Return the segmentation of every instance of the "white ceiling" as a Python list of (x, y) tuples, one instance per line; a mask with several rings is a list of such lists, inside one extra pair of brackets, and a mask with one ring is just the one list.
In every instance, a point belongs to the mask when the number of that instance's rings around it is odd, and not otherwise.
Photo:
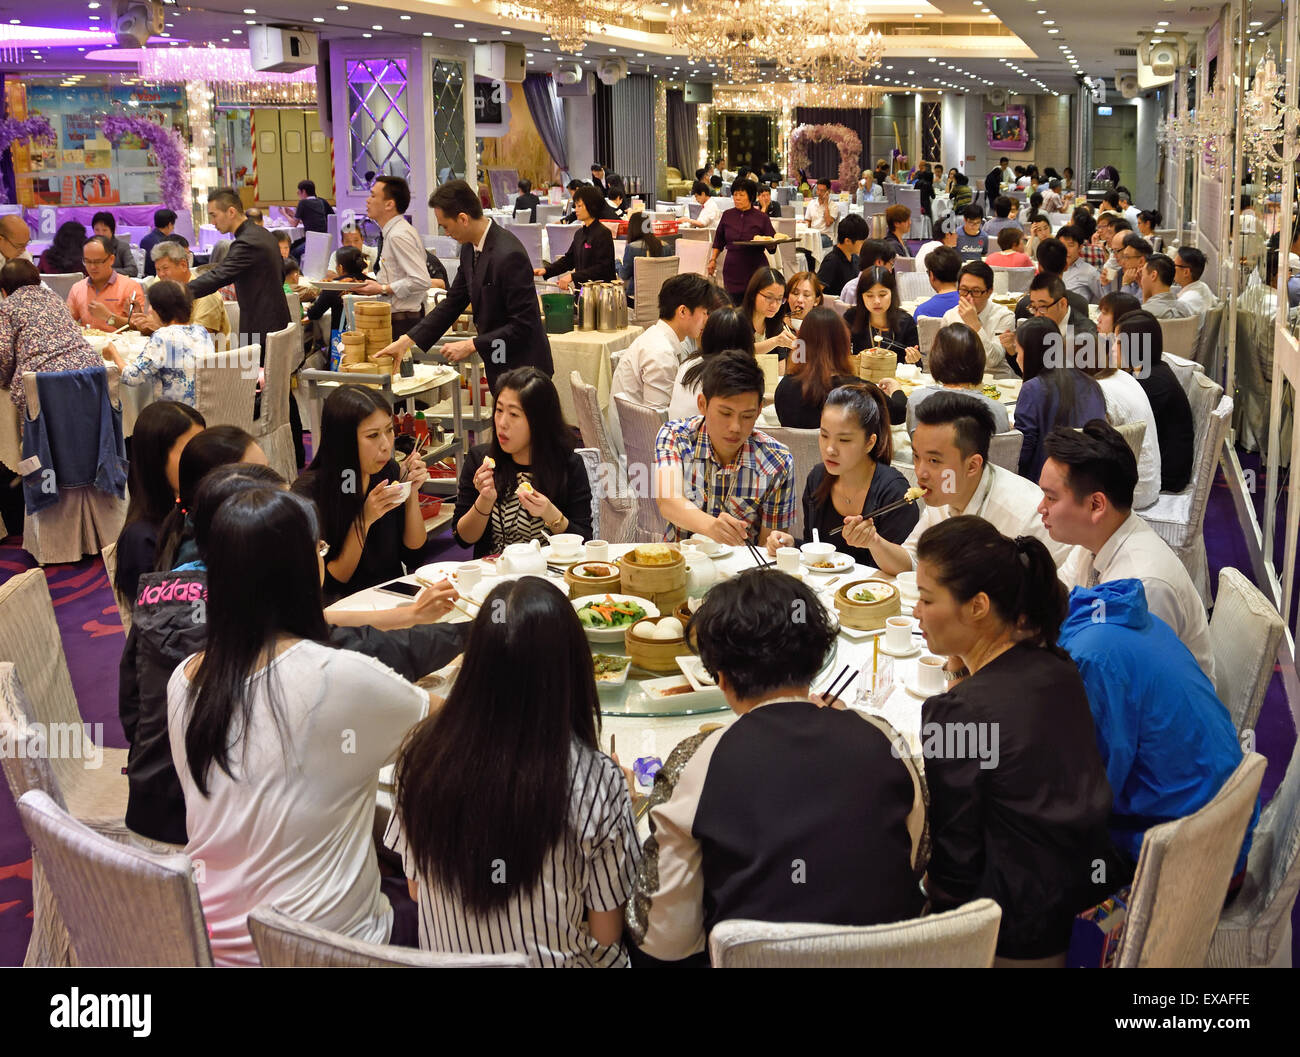
[[(873, 19), (898, 27), (918, 12), (926, 16), (915, 23), (937, 32), (936, 19), (949, 23), (948, 30), (1004, 25), (1015, 35), (981, 38), (986, 47), (976, 54), (961, 45), (970, 37), (887, 38), (886, 58), (867, 83), (988, 91), (989, 83), (1018, 92), (1073, 90), (1076, 76), (1062, 47), (1070, 47), (1082, 73), (1111, 79), (1117, 69), (1134, 69), (1135, 60), (1114, 55), (1116, 47), (1135, 48), (1139, 30), (1157, 30), (1159, 21), (1169, 21), (1169, 30), (1198, 35), (1220, 10), (1208, 0), (998, 0), (872, 0)], [(478, 41), (502, 40), (522, 43), (530, 53), (530, 69), (545, 71), (561, 57), (539, 27), (510, 23), (486, 12), (487, 1), (475, 5), (467, 0), (395, 0), (383, 3), (332, 3), (327, 0), (209, 0), (200, 8), (175, 3), (167, 7), (170, 39), (240, 48), (250, 21), (295, 24), (314, 30), (328, 39), (370, 34), (373, 39), (419, 35)], [(627, 9), (643, 17), (642, 27), (590, 42), (582, 55), (586, 63), (612, 53), (625, 57), (633, 69), (684, 78), (692, 69), (661, 33), (669, 9), (665, 0), (652, 0)], [(91, 10), (91, 0), (42, 0), (37, 17), (28, 0), (0, 0), (0, 20), (94, 30), (107, 25), (109, 0)], [(86, 63), (74, 48), (45, 48), (38, 58), (29, 53), (21, 65), (0, 63), (1, 68), (32, 74), (78, 68), (105, 69), (102, 63)], [(1255, 18), (1268, 24), (1277, 18), (1281, 0), (1254, 4)], [(707, 67), (700, 64), (701, 79), (713, 79)], [(166, 39), (150, 46), (167, 47)]]

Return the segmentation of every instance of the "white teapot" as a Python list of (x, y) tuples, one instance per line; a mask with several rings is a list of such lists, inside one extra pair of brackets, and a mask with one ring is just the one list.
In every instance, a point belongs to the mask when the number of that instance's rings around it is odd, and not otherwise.
[(687, 576), (687, 590), (688, 596), (695, 597), (701, 596), (716, 583), (718, 576), (716, 567), (712, 559), (704, 553), (688, 553), (685, 561)]
[(503, 556), (506, 572), (512, 574), (529, 574), (546, 575), (546, 562), (541, 553), (539, 540), (534, 539), (527, 543), (508, 544), (504, 549)]

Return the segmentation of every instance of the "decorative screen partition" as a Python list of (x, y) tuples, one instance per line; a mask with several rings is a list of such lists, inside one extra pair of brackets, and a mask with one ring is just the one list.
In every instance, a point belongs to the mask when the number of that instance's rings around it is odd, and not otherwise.
[(347, 99), (349, 133), (350, 186), (353, 191), (366, 190), (366, 172), (409, 178), (411, 174), (408, 65), (404, 58), (353, 58), (346, 62)]
[(454, 178), (464, 178), (466, 174), (465, 71), (464, 63), (436, 57), (432, 62), (430, 99), (433, 109), (433, 155), (438, 184)]

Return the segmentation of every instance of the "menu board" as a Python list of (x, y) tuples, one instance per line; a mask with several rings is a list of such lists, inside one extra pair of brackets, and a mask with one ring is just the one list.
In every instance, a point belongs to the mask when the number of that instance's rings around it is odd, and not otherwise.
[(26, 98), (29, 116), (46, 116), (55, 132), (55, 143), (30, 147), (25, 164), (15, 155), (15, 172), (19, 201), (25, 205), (91, 206), (103, 204), (153, 204), (161, 201), (158, 160), (146, 144), (134, 137), (125, 137), (116, 147), (103, 136), (100, 126), (106, 113), (123, 112), (148, 119), (162, 126), (183, 129), (185, 106), (182, 86), (136, 87), (114, 86), (57, 87), (41, 85), (27, 85)]

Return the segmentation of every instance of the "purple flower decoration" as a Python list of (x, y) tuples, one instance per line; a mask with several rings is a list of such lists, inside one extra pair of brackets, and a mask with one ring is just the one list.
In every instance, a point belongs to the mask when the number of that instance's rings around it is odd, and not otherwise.
[(114, 145), (127, 136), (134, 136), (149, 146), (153, 151), (161, 167), (160, 186), (162, 204), (173, 210), (182, 211), (187, 209), (190, 191), (183, 144), (180, 134), (172, 129), (160, 126), (145, 118), (114, 114), (105, 117), (101, 126), (105, 135)]
[[(53, 130), (48, 119), (40, 115), (21, 120), (10, 118), (0, 119), (0, 154), (8, 150), (13, 142), (35, 140), (50, 140), (54, 138)], [(2, 181), (0, 181), (0, 204), (7, 203), (7, 191)]]
[(837, 124), (807, 125), (798, 125), (792, 132), (789, 150), (789, 164), (792, 178), (797, 178), (799, 169), (806, 169), (810, 163), (808, 149), (811, 143), (827, 139), (835, 144), (840, 153), (839, 178), (841, 189), (846, 190), (856, 187), (857, 183), (862, 146), (861, 141), (856, 132), (843, 125)]

